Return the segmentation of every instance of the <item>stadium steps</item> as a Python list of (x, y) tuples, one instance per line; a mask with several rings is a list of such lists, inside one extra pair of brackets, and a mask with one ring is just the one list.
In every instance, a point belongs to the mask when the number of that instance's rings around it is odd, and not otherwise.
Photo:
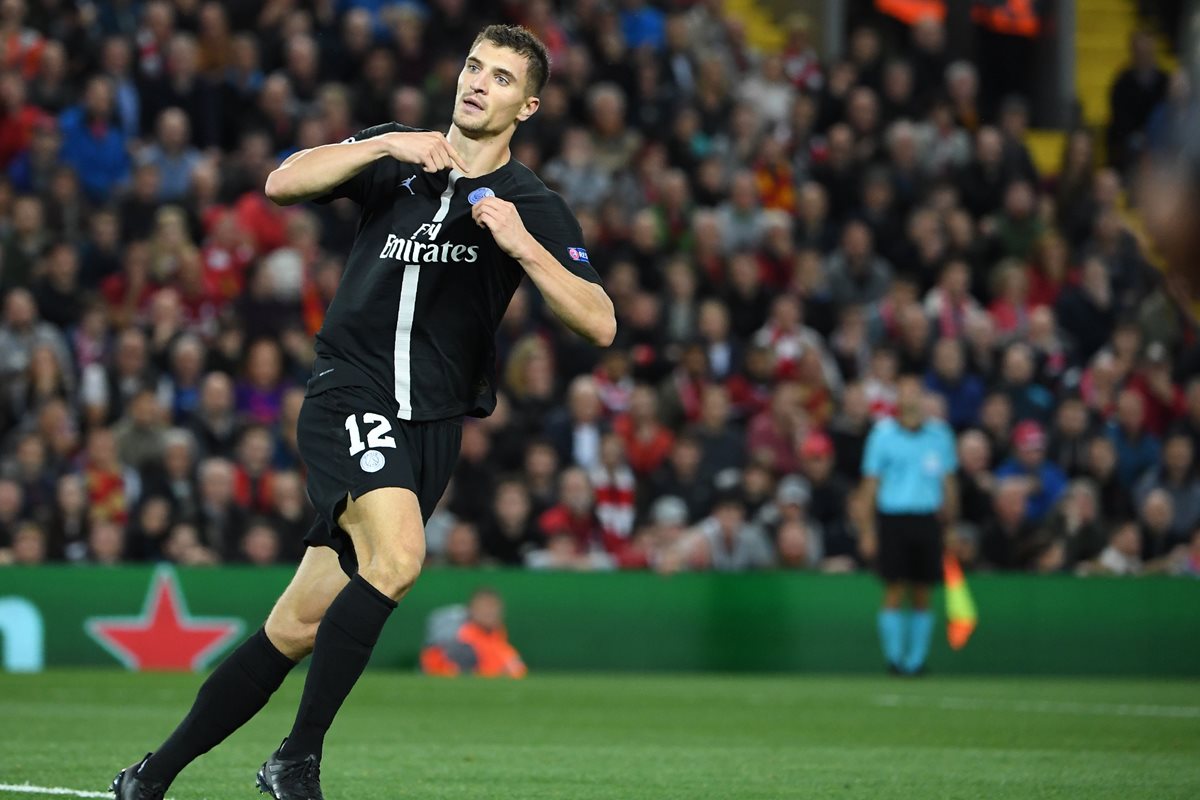
[(724, 0), (723, 8), (727, 16), (737, 19), (744, 28), (746, 41), (750, 47), (760, 52), (777, 53), (782, 49), (785, 41), (785, 34), (782, 27), (769, 10), (763, 7), (759, 0)]
[[(1081, 105), (1084, 124), (1093, 127), (1106, 126), (1109, 120), (1109, 90), (1118, 72), (1128, 63), (1129, 36), (1142, 24), (1138, 17), (1135, 0), (1077, 0), (1075, 34), (1075, 90)], [(1160, 34), (1159, 39), (1160, 61), (1173, 67), (1170, 44)]]

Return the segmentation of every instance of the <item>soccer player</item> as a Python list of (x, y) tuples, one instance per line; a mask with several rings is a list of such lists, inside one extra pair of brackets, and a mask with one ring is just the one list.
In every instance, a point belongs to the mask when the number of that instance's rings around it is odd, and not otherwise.
[[(947, 423), (926, 417), (922, 378), (908, 373), (897, 381), (897, 417), (879, 420), (868, 435), (863, 460), (865, 518), (861, 525), (863, 555), (876, 555), (879, 572), (885, 584), (883, 606), (878, 616), (878, 628), (883, 652), (890, 671), (900, 674), (917, 674), (924, 669), (935, 625), (930, 605), (932, 590), (942, 577), (943, 527), (952, 523), (957, 513), (956, 450), (954, 437)], [(910, 595), (912, 611), (906, 615), (902, 609), (906, 595)]]
[(258, 713), (298, 660), (313, 655), (292, 731), (257, 773), (257, 786), (277, 800), (322, 799), (318, 770), (326, 731), (359, 677), (388, 616), (419, 575), (425, 552), (423, 527), (448, 482), (459, 451), (462, 416), (488, 416), (496, 404), (494, 333), (521, 278), (529, 276), (555, 314), (570, 328), (601, 347), (612, 343), (616, 325), (613, 307), (588, 259), (579, 224), (562, 200), (510, 155), (509, 144), (517, 125), (535, 113), (550, 70), (546, 48), (528, 29), (491, 25), (477, 35), (459, 77), (452, 125), (447, 135), (389, 123), (366, 129), (342, 142), (301, 151), (285, 160), (267, 179), (266, 194), (279, 205), (348, 197), (362, 206), (358, 230), (341, 283), (315, 341), (316, 359), (298, 424), (299, 449), (308, 471), (307, 491), (319, 514), (296, 574), (259, 630), (225, 659), (205, 681), (189, 714), (158, 749), (117, 776), (111, 788), (120, 800), (160, 799), (178, 772)]

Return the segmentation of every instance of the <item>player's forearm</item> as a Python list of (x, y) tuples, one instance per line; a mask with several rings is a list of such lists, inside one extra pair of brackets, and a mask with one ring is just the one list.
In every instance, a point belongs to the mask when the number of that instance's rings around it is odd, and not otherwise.
[(376, 160), (386, 155), (387, 150), (382, 137), (374, 137), (360, 141), (323, 145), (294, 154), (268, 176), (265, 187), (266, 196), (276, 204), (283, 206), (302, 202), (326, 193), (360, 172)]
[(616, 335), (615, 309), (612, 302), (602, 287), (568, 272), (544, 247), (531, 238), (528, 253), (517, 259), (545, 299), (552, 312), (574, 331), (600, 347), (610, 346)]

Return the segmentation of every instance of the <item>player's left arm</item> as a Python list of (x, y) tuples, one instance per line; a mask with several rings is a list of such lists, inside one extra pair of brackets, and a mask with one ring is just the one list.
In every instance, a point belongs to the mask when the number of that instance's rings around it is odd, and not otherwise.
[[(571, 329), (599, 346), (608, 347), (616, 337), (616, 321), (613, 303), (599, 283), (575, 273), (547, 248), (547, 244), (566, 251), (567, 245), (558, 246), (553, 235), (531, 233), (514, 204), (495, 196), (482, 199), (473, 206), (472, 215), (477, 224), (489, 231), (500, 248), (519, 263), (540, 291), (550, 309)], [(538, 214), (540, 226), (553, 220), (542, 220)], [(589, 265), (587, 271), (590, 277), (596, 277)], [(578, 233), (577, 243), (582, 246), (582, 235)]]

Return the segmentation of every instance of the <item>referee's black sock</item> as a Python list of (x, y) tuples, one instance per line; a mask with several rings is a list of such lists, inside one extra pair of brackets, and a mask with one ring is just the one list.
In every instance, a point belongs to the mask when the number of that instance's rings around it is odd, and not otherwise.
[(170, 783), (189, 763), (221, 742), (260, 711), (296, 663), (281, 652), (272, 643), (261, 628), (221, 662), (201, 687), (193, 706), (188, 714), (166, 741), (155, 751), (139, 772), (139, 778), (151, 782)]
[(303, 758), (311, 754), (321, 758), (324, 737), (340, 707), (365, 668), (384, 625), (397, 603), (356, 574), (330, 605), (318, 628), (311, 662), (294, 726), (280, 753), (284, 759)]

